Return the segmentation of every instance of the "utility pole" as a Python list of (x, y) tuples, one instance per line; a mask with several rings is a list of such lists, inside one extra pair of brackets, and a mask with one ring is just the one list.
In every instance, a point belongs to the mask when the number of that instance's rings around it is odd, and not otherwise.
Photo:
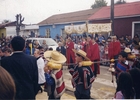
[(112, 30), (111, 35), (114, 35), (114, 0), (111, 0), (111, 28)]
[(21, 14), (17, 14), (16, 17), (16, 30), (17, 36), (19, 36), (20, 28), (22, 24), (23, 20), (24, 22), (24, 17), (23, 19)]

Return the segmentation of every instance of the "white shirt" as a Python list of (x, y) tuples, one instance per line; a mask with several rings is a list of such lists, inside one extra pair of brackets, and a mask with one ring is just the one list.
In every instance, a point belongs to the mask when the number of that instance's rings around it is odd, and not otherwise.
[(134, 50), (133, 48), (132, 53), (137, 54), (139, 54), (139, 50), (135, 49)]
[(38, 75), (39, 79), (38, 80), (38, 84), (46, 83), (45, 82), (45, 77), (44, 72), (45, 74), (44, 69), (45, 65), (44, 61), (42, 57), (40, 57), (37, 61), (38, 71)]

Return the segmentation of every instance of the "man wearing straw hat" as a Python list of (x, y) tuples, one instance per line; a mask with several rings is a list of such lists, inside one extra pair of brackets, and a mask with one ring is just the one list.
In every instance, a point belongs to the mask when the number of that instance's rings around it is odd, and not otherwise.
[(62, 64), (66, 62), (66, 59), (64, 55), (57, 51), (46, 51), (44, 54), (44, 56), (48, 62), (45, 67), (45, 69), (44, 67), (45, 73), (49, 73), (49, 74), (52, 78), (52, 84), (49, 84), (47, 80), (46, 81), (48, 87), (49, 85), (51, 89), (48, 94), (49, 98), (47, 99), (60, 99), (62, 95), (65, 91), (65, 86), (63, 78), (63, 74), (61, 68), (62, 68)]
[(90, 59), (86, 57), (86, 53), (82, 50), (72, 50), (75, 52), (76, 56), (76, 65), (74, 65), (70, 67), (69, 66), (69, 71), (72, 76), (72, 84), (75, 89), (75, 92), (74, 93), (76, 98), (79, 99), (90, 99), (90, 91), (91, 85), (94, 80), (95, 79), (91, 68), (89, 67), (90, 65), (88, 66), (84, 65), (86, 66), (82, 65), (83, 60), (84, 61), (89, 61)]

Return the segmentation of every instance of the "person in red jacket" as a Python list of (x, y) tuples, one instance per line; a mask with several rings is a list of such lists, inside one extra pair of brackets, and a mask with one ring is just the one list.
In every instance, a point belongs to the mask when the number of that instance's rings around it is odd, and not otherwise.
[(67, 63), (75, 63), (75, 53), (73, 51), (74, 47), (74, 43), (72, 42), (70, 37), (69, 36), (66, 42), (66, 53)]
[[(112, 36), (112, 42), (109, 43), (109, 53), (108, 51), (109, 54), (108, 55), (110, 59), (117, 59), (118, 57), (118, 55), (121, 51), (121, 46), (119, 41), (118, 41), (116, 36)], [(116, 60), (115, 63), (115, 67), (116, 69), (117, 62)]]
[[(91, 50), (90, 60), (94, 62), (99, 61), (100, 61), (100, 56), (99, 51), (100, 53), (99, 48), (99, 47), (97, 43), (96, 44), (94, 37), (91, 41), (90, 51)], [(99, 65), (101, 64), (97, 63), (93, 63), (93, 65), (91, 67), (95, 75), (96, 78), (98, 73), (99, 75), (100, 73), (100, 66)]]

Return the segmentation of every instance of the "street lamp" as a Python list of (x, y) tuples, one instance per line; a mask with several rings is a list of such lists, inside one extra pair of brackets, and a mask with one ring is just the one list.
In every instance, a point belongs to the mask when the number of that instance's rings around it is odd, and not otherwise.
[(112, 30), (111, 35), (114, 35), (114, 0), (111, 0), (111, 28)]

